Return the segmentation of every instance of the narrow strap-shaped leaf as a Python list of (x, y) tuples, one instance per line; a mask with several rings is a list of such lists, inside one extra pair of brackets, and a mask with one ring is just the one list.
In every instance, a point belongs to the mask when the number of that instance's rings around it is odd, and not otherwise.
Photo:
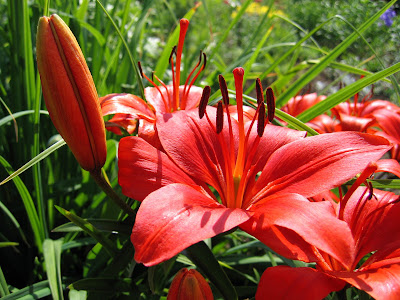
[[(121, 233), (125, 234), (130, 235), (132, 231), (132, 225), (124, 223), (120, 221), (113, 220), (107, 219), (84, 219), (97, 228), (97, 230), (117, 233)], [(59, 226), (53, 229), (52, 232), (73, 232), (82, 231), (83, 229), (73, 223), (67, 223)]]
[(210, 248), (202, 241), (191, 246), (186, 249), (189, 257), (195, 264), (203, 272), (218, 289), (225, 299), (230, 300), (234, 300), (238, 298), (236, 291), (234, 287), (226, 274), (213, 254)]
[[(44, 280), (46, 281), (41, 281), (12, 293), (0, 299), (5, 300), (10, 300), (31, 299), (40, 299), (50, 295), (51, 293), (48, 280)], [(27, 298), (22, 298), (25, 297)]]
[(367, 76), (349, 85), (335, 93), (329, 96), (324, 100), (318, 103), (312, 107), (305, 111), (300, 114), (297, 118), (303, 122), (307, 122), (330, 109), (340, 103), (348, 99), (364, 88), (381, 79), (389, 76), (399, 71), (400, 71), (400, 62), (390, 67), (381, 71)]
[[(42, 243), (45, 238), (43, 229), (40, 222), (34, 203), (28, 190), (25, 185), (19, 177), (14, 176), (13, 179), (15, 185), (20, 195), (30, 223), (34, 236), (36, 244), (40, 252), (42, 249)], [(0, 155), (0, 162), (8, 172), (9, 174), (13, 173), (11, 165)]]
[[(36, 111), (32, 110), (24, 110), (26, 111), (22, 111), (15, 113), (11, 114), (13, 115), (6, 116), (0, 119), (0, 126), (2, 126), (7, 123), (18, 118), (19, 117), (26, 115), (32, 114)], [(48, 115), (48, 111), (42, 110), (40, 110), (40, 114)]]
[(20, 234), (22, 238), (22, 239), (28, 246), (28, 242), (26, 238), (25, 234), (22, 229), (19, 223), (12, 213), (9, 210), (0, 200), (0, 208), (8, 217), (14, 225)]
[(43, 151), (38, 155), (33, 158), (32, 159), (17, 170), (11, 174), (1, 182), (0, 181), (0, 185), (2, 185), (19, 175), (28, 169), (33, 165), (37, 163), (55, 151), (59, 148), (66, 144), (64, 140), (60, 140), (45, 150)]
[(283, 93), (277, 98), (277, 106), (279, 107), (285, 104), (291, 97), (295, 96), (297, 92), (311, 81), (333, 61), (351, 45), (359, 36), (362, 33), (374, 23), (388, 8), (394, 4), (398, 0), (392, 0), (374, 15), (365, 22), (358, 28), (357, 32), (354, 32), (351, 34), (343, 41), (337, 46), (317, 64), (312, 67)]
[(133, 291), (133, 286), (131, 278), (110, 278), (99, 277), (95, 278), (87, 278), (77, 281), (73, 283), (68, 286), (69, 289), (79, 290), (94, 291), (105, 291), (105, 292), (109, 291), (128, 292)]
[(90, 223), (89, 222), (59, 206), (55, 205), (58, 211), (62, 214), (72, 222), (81, 228), (87, 233), (99, 242), (109, 254), (112, 257), (116, 255), (118, 251), (115, 247), (115, 246), (106, 236)]
[(10, 294), (7, 283), (5, 279), (4, 275), (2, 271), (1, 266), (0, 267), (0, 297), (3, 297), (9, 294)]
[(63, 294), (63, 288), (61, 278), (61, 250), (63, 242), (63, 239), (56, 240), (46, 239), (43, 243), (43, 251), (44, 259), (46, 267), (46, 272), (51, 291), (54, 300), (60, 300), (64, 299)]
[(134, 60), (130, 49), (121, 32), (116, 24), (105, 8), (99, 0), (96, 0), (96, 1), (102, 9), (106, 15), (107, 17), (113, 25), (123, 43), (125, 48), (127, 52), (131, 63), (134, 69), (139, 88), (139, 92), (143, 100), (144, 98), (145, 100), (144, 93), (144, 88), (142, 80), (137, 66), (135, 61)]

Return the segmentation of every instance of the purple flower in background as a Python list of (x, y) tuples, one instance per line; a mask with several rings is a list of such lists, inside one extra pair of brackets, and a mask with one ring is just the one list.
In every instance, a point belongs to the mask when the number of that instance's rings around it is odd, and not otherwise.
[(393, 20), (392, 19), (396, 16), (396, 12), (391, 8), (390, 8), (384, 12), (381, 16), (380, 19), (384, 21), (385, 25), (389, 27), (393, 24)]

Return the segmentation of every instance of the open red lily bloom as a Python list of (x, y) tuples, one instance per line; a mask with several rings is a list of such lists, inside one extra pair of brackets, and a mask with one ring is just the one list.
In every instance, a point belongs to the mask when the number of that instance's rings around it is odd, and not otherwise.
[[(153, 147), (138, 137), (127, 137), (122, 139), (119, 146), (119, 182), (125, 195), (141, 201), (131, 238), (135, 248), (135, 259), (147, 265), (153, 265), (170, 258), (189, 246), (204, 239), (209, 238), (238, 226), (270, 245), (277, 251), (297, 257), (316, 261), (317, 257), (294, 251), (287, 244), (315, 238), (327, 232), (309, 229), (316, 222), (327, 222), (336, 221), (328, 203), (311, 203), (306, 198), (339, 185), (364, 169), (369, 162), (379, 159), (390, 147), (386, 138), (358, 133), (337, 133), (304, 138), (304, 133), (282, 127), (267, 124), (261, 84), (257, 83), (258, 99), (257, 113), (252, 121), (244, 122), (242, 88), (244, 69), (236, 68), (233, 72), (235, 80), (237, 111), (237, 120), (231, 117), (228, 109), (229, 101), (225, 80), (220, 75), (220, 85), (223, 98), (217, 108), (206, 106), (211, 88), (205, 87), (199, 109), (199, 115), (194, 111), (180, 111), (157, 118), (157, 129), (164, 152)], [(274, 117), (274, 100), (272, 89), (267, 89), (268, 120)], [(334, 246), (325, 243), (317, 246), (327, 253), (334, 255)], [(342, 240), (341, 236), (330, 230), (331, 237)], [(346, 260), (344, 252), (338, 259)]]
[[(362, 174), (336, 206), (337, 224), (345, 223), (348, 229), (341, 232), (343, 238), (352, 242), (344, 244), (340, 241), (336, 241), (335, 246), (338, 252), (343, 252), (343, 248), (347, 248), (348, 255), (351, 259), (349, 264), (344, 265), (331, 255), (310, 247), (314, 254), (320, 256), (320, 260), (316, 264), (316, 269), (304, 267), (298, 268), (293, 268), (286, 266), (281, 266), (269, 268), (265, 271), (261, 278), (255, 299), (322, 299), (333, 291), (339, 291), (349, 284), (366, 292), (376, 299), (400, 299), (400, 241), (396, 238), (400, 233), (400, 211), (399, 196), (392, 193), (378, 190), (371, 187), (359, 187), (360, 183), (373, 171), (377, 170), (377, 166), (372, 164)], [(333, 237), (328, 235), (323, 238), (327, 241)], [(374, 253), (365, 260), (363, 258), (370, 253)], [(326, 226), (323, 222), (317, 226)], [(339, 227), (334, 228), (339, 231)]]
[[(181, 78), (181, 60), (184, 42), (189, 23), (187, 19), (180, 19), (180, 32), (178, 46), (173, 49), (170, 57), (170, 61), (172, 72), (172, 85), (165, 85), (154, 73), (152, 80), (144, 74), (139, 63), (139, 68), (142, 76), (148, 80), (154, 87), (145, 88), (145, 97), (147, 102), (137, 96), (129, 94), (111, 94), (100, 98), (103, 115), (116, 114), (110, 121), (109, 119), (107, 129), (119, 134), (122, 133), (118, 127), (122, 127), (130, 133), (136, 130), (137, 123), (137, 119), (141, 119), (142, 121), (139, 127), (139, 135), (154, 145), (157, 141), (157, 139), (154, 127), (157, 116), (164, 113), (169, 113), (180, 110), (191, 109), (198, 106), (202, 93), (202, 88), (193, 85), (199, 75), (206, 66), (206, 55), (201, 52), (198, 62), (186, 80), (184, 85), (180, 85)], [(174, 54), (176, 58), (174, 62)]]
[(49, 17), (42, 17), (39, 21), (37, 35), (37, 64), (40, 75), (44, 99), (52, 121), (58, 131), (68, 145), (77, 160), (83, 169), (93, 172), (98, 172), (104, 164), (106, 159), (106, 141), (104, 123), (101, 113), (97, 91), (84, 57), (77, 41), (72, 32), (60, 17), (55, 14)]

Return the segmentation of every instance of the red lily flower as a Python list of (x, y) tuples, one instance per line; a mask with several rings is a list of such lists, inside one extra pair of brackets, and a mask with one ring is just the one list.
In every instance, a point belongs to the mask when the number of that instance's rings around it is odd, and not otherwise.
[[(117, 134), (121, 134), (120, 126), (130, 133), (130, 134), (136, 130), (137, 124), (137, 118), (142, 120), (139, 126), (139, 136), (145, 139), (153, 145), (159, 144), (155, 129), (156, 116), (165, 113), (170, 113), (179, 110), (191, 109), (197, 107), (201, 97), (202, 92), (201, 88), (193, 85), (198, 76), (205, 67), (206, 63), (206, 57), (204, 53), (201, 53), (197, 64), (187, 78), (184, 85), (180, 85), (181, 59), (185, 37), (189, 25), (189, 21), (185, 19), (180, 19), (180, 32), (178, 46), (174, 48), (171, 54), (170, 59), (172, 70), (172, 85), (165, 85), (154, 73), (155, 82), (144, 74), (139, 63), (141, 75), (147, 79), (154, 87), (145, 88), (145, 97), (147, 102), (137, 96), (129, 94), (110, 94), (100, 98), (103, 115), (116, 114), (110, 121), (109, 119), (107, 129)], [(174, 62), (173, 54), (176, 54), (176, 62)], [(158, 87), (157, 82), (162, 85)]]
[[(227, 231), (238, 226), (270, 245), (277, 251), (298, 258), (315, 260), (319, 258), (303, 252), (296, 253), (288, 244), (316, 238), (320, 235), (325, 235), (326, 231), (309, 230), (322, 215), (326, 224), (336, 225), (336, 219), (328, 203), (311, 203), (306, 198), (338, 185), (351, 178), (390, 149), (387, 140), (377, 136), (351, 132), (330, 134), (304, 138), (304, 133), (277, 126), (266, 124), (262, 87), (258, 84), (258, 111), (252, 121), (245, 122), (243, 115), (242, 85), (244, 71), (240, 67), (233, 71), (235, 79), (238, 121), (231, 117), (228, 110), (229, 100), (225, 80), (220, 75), (220, 83), (223, 100), (217, 107), (206, 107), (210, 91), (210, 87), (205, 87), (199, 109), (200, 119), (195, 111), (180, 111), (157, 118), (157, 129), (164, 152), (153, 147), (138, 137), (126, 137), (121, 140), (119, 148), (119, 182), (125, 195), (143, 201), (139, 209), (131, 237), (135, 249), (135, 259), (147, 265), (153, 265), (170, 258), (194, 243)], [(326, 253), (330, 253), (346, 265), (347, 253), (337, 254), (335, 246), (324, 243), (316, 246)], [(272, 89), (267, 89), (268, 117), (271, 121), (274, 114)], [(341, 236), (330, 230), (331, 235), (345, 243)], [(210, 112), (216, 113), (217, 119), (210, 117)], [(216, 190), (218, 199), (211, 190)]]
[[(343, 248), (348, 248), (351, 264), (344, 265), (331, 255), (322, 252), (311, 246), (312, 254), (320, 256), (320, 260), (316, 264), (316, 269), (306, 267), (294, 268), (283, 266), (268, 268), (262, 276), (257, 290), (256, 299), (322, 299), (331, 292), (341, 290), (348, 284), (365, 291), (376, 299), (400, 299), (400, 242), (392, 238), (400, 234), (400, 213), (399, 196), (392, 193), (366, 187), (359, 187), (360, 183), (373, 172), (377, 170), (378, 166), (371, 164), (336, 206), (337, 224), (346, 224), (349, 230), (342, 231), (343, 238), (352, 243), (342, 244), (339, 240), (335, 243), (338, 252), (343, 252)], [(361, 261), (368, 253), (373, 253), (365, 262)], [(328, 235), (322, 238), (328, 242), (332, 237)], [(327, 226), (322, 221), (318, 226)], [(341, 230), (336, 226), (334, 230)], [(321, 239), (315, 242), (321, 243)], [(336, 202), (330, 200), (331, 204)]]

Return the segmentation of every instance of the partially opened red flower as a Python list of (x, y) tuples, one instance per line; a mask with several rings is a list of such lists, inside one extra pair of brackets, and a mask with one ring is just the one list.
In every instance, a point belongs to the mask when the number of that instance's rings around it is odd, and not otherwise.
[[(344, 248), (348, 248), (348, 253), (354, 253), (351, 264), (344, 265), (331, 255), (319, 250), (315, 247), (311, 247), (312, 254), (320, 256), (319, 260), (316, 264), (316, 269), (304, 267), (300, 268), (294, 268), (283, 266), (268, 268), (262, 276), (257, 290), (256, 299), (322, 299), (331, 292), (341, 290), (348, 284), (365, 291), (376, 299), (400, 299), (400, 241), (396, 238), (400, 233), (400, 211), (399, 196), (392, 193), (366, 187), (359, 187), (360, 183), (373, 172), (377, 170), (377, 166), (370, 165), (336, 206), (337, 224), (345, 223), (349, 229), (342, 232), (342, 236), (347, 236), (347, 240), (351, 240), (352, 244), (344, 244), (340, 241), (334, 241), (338, 252), (342, 252)], [(320, 244), (322, 239), (327, 242), (334, 237), (327, 235), (315, 242)], [(315, 225), (322, 227), (327, 226), (323, 222)], [(367, 260), (363, 258), (372, 253)], [(339, 226), (334, 229), (340, 231)]]
[(213, 300), (214, 298), (210, 286), (204, 278), (199, 272), (194, 269), (189, 269), (183, 268), (176, 274), (172, 282), (168, 293), (167, 300), (185, 300), (189, 299), (198, 300)]
[[(258, 104), (257, 113), (251, 121), (245, 122), (243, 114), (242, 89), (244, 69), (238, 68), (233, 71), (235, 79), (237, 110), (237, 120), (231, 117), (228, 109), (229, 101), (225, 80), (220, 75), (220, 83), (223, 100), (217, 107), (205, 107), (211, 88), (205, 87), (199, 110), (200, 117), (195, 110), (163, 114), (161, 118), (157, 118), (157, 129), (164, 152), (153, 147), (138, 137), (126, 137), (121, 140), (119, 148), (119, 182), (125, 195), (141, 201), (131, 238), (135, 248), (135, 259), (147, 265), (153, 265), (170, 258), (192, 244), (239, 226), (277, 251), (293, 258), (315, 261), (319, 258), (302, 250), (301, 246), (309, 239), (314, 241), (318, 236), (328, 234), (344, 243), (351, 243), (333, 230), (337, 223), (333, 209), (327, 202), (311, 203), (306, 198), (332, 188), (351, 178), (390, 149), (389, 142), (381, 137), (352, 132), (329, 134), (306, 138), (302, 132), (267, 124), (262, 91), (258, 93)], [(336, 257), (346, 265), (351, 261), (347, 252), (337, 253), (334, 244), (321, 243), (316, 247)], [(273, 97), (271, 89), (267, 89), (268, 119), (273, 119)], [(310, 230), (317, 221), (333, 225), (331, 230)], [(296, 250), (292, 244), (298, 244)]]
[[(197, 107), (201, 97), (202, 92), (201, 88), (193, 85), (199, 75), (206, 65), (206, 57), (204, 53), (200, 53), (199, 61), (185, 81), (184, 85), (180, 85), (181, 79), (181, 64), (182, 54), (186, 33), (189, 25), (189, 21), (185, 19), (180, 19), (180, 32), (178, 46), (173, 49), (170, 57), (170, 61), (172, 72), (172, 85), (166, 85), (153, 73), (153, 79), (148, 78), (142, 71), (139, 63), (139, 67), (142, 75), (155, 87), (148, 87), (144, 90), (146, 101), (134, 95), (128, 94), (111, 94), (100, 98), (103, 115), (116, 114), (113, 118), (106, 123), (110, 126), (106, 128), (118, 134), (122, 133), (118, 127), (122, 127), (130, 133), (136, 130), (137, 123), (136, 120), (141, 119), (139, 127), (139, 136), (145, 139), (153, 145), (158, 145), (158, 139), (154, 128), (157, 116), (166, 113), (170, 113), (179, 110), (191, 109)], [(174, 61), (174, 53), (176, 57), (176, 61)]]
[(58, 131), (70, 148), (82, 168), (89, 171), (99, 171), (106, 161), (106, 144), (104, 122), (102, 117), (96, 89), (91, 75), (81, 50), (73, 34), (66, 24), (56, 14), (49, 17), (40, 17), (37, 34), (37, 62), (40, 75), (44, 99), (52, 121)]

